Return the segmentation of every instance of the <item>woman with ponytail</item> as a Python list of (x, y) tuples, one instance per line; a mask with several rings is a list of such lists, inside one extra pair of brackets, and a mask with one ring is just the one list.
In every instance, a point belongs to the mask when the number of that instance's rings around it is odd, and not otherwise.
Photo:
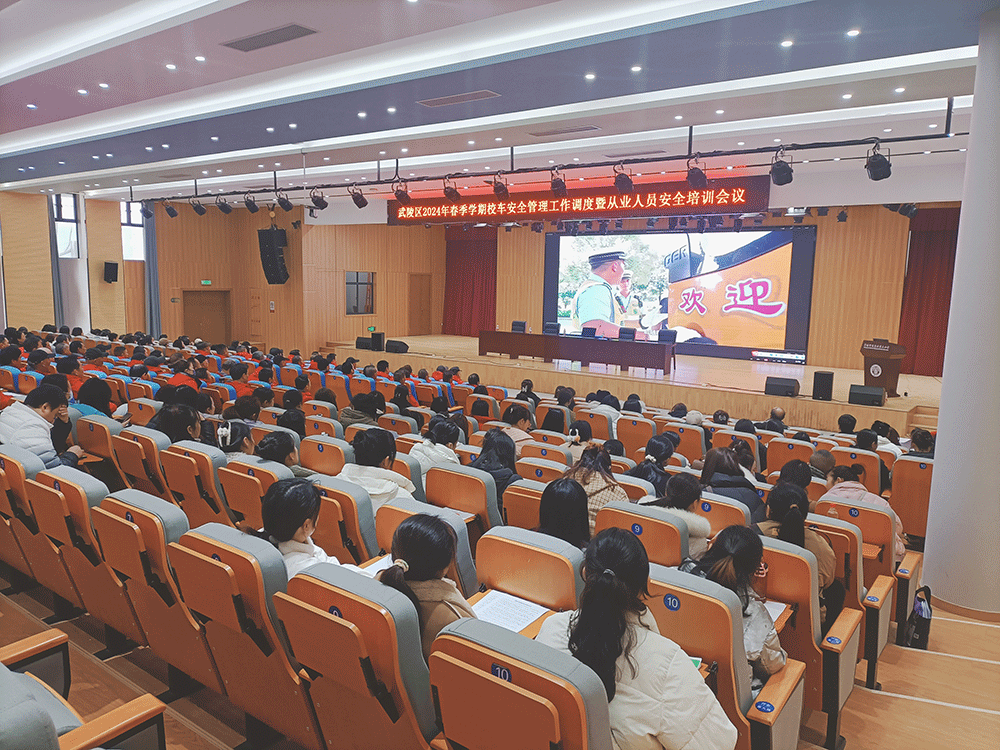
[(477, 617), (453, 581), (443, 576), (454, 559), (456, 544), (454, 532), (449, 525), (436, 515), (418, 514), (407, 518), (396, 528), (393, 536), (391, 552), (393, 564), (379, 574), (378, 578), (382, 583), (395, 589), (409, 598), (418, 612), (424, 658), (428, 659), (435, 636), (448, 624), (464, 617)]
[(846, 500), (850, 502), (872, 505), (892, 515), (895, 520), (895, 531), (896, 535), (894, 552), (896, 564), (901, 562), (905, 554), (905, 538), (903, 526), (901, 521), (886, 499), (869, 491), (862, 481), (865, 471), (864, 466), (856, 463), (850, 466), (842, 465), (835, 466), (827, 476), (827, 492), (819, 500)]
[(585, 583), (578, 610), (554, 614), (544, 621), (535, 640), (569, 654), (592, 669), (602, 681), (609, 701), (609, 719), (616, 748), (657, 748), (695, 750), (731, 750), (736, 744), (737, 732), (685, 652), (658, 631), (657, 624), (642, 600), (648, 595), (649, 560), (641, 541), (629, 531), (610, 527), (596, 536), (587, 548), (582, 572)]
[(425, 485), (428, 470), (437, 465), (460, 464), (460, 460), (455, 450), (456, 446), (460, 440), (461, 431), (456, 424), (443, 415), (435, 415), (431, 420), (428, 430), (422, 442), (412, 446), (409, 455), (419, 462), (421, 469), (421, 473)]
[(227, 463), (233, 461), (236, 457), (244, 455), (254, 455), (255, 447), (250, 426), (241, 419), (224, 421), (216, 430), (216, 437), (218, 446), (226, 455)]
[(568, 433), (570, 440), (568, 447), (573, 457), (573, 461), (579, 461), (585, 448), (589, 445), (592, 439), (592, 429), (589, 422), (581, 420), (577, 420), (570, 423)]
[(680, 569), (707, 578), (733, 591), (739, 598), (742, 608), (745, 652), (753, 673), (752, 684), (755, 695), (769, 675), (779, 672), (785, 665), (787, 656), (781, 646), (772, 620), (762, 601), (752, 587), (753, 581), (763, 561), (763, 545), (758, 534), (748, 527), (733, 525), (720, 531), (705, 556), (698, 562), (685, 562)]
[(628, 495), (619, 483), (614, 480), (610, 455), (601, 445), (589, 445), (583, 452), (579, 460), (565, 472), (565, 477), (576, 480), (587, 493), (590, 534), (594, 533), (596, 516), (601, 507), (612, 501), (629, 502)]
[(663, 434), (655, 435), (647, 442), (644, 459), (626, 473), (626, 475), (646, 480), (652, 484), (655, 490), (655, 496), (659, 498), (665, 495), (667, 483), (670, 477), (665, 468), (674, 452), (674, 443)]

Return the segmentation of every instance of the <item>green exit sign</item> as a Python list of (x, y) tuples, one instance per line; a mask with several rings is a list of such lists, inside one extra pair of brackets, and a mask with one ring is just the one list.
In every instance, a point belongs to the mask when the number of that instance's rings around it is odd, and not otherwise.
[(209, 279), (202, 279), (200, 284), (204, 286), (208, 286), (212, 285), (212, 281)]
[(376, 327), (372, 326), (367, 329), (370, 333), (375, 331), (375, 328)]

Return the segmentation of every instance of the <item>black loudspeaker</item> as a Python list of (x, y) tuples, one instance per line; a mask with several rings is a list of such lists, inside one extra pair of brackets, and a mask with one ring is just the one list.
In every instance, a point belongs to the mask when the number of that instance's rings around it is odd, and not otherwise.
[(526, 321), (513, 321), (511, 325), (511, 332), (518, 332), (522, 333), (526, 332)]
[(543, 334), (560, 334), (560, 324), (557, 322), (548, 322), (543, 324)]
[(367, 337), (357, 337), (356, 342), (355, 348), (361, 350), (372, 350), (372, 342), (371, 338)]
[(105, 262), (104, 267), (104, 281), (108, 283), (113, 283), (118, 281), (118, 262)]
[(765, 394), (770, 395), (794, 397), (799, 395), (800, 385), (798, 380), (788, 378), (772, 377), (767, 377), (765, 384)]
[(832, 401), (832, 397), (834, 373), (830, 371), (816, 371), (814, 374), (812, 396), (814, 400)]
[(385, 333), (372, 333), (370, 339), (372, 351), (383, 351), (385, 348)]
[(385, 351), (388, 353), (408, 353), (408, 346), (405, 342), (397, 340), (387, 340), (385, 344)]
[(885, 403), (885, 390), (881, 387), (872, 387), (861, 385), (851, 385), (849, 393), (849, 403), (854, 404), (883, 407)]
[(258, 230), (259, 247), (262, 267), (268, 284), (284, 284), (290, 278), (285, 265), (283, 250), (287, 244), (286, 230), (274, 227)]

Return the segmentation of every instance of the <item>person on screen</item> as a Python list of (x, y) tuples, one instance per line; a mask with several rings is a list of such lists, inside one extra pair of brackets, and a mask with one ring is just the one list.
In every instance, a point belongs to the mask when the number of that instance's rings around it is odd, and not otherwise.
[(616, 296), (616, 301), (624, 319), (638, 320), (641, 314), (642, 302), (632, 291), (632, 281), (633, 275), (631, 270), (625, 270), (619, 283), (618, 293)]
[[(611, 251), (589, 255), (588, 260), (591, 267), (590, 277), (578, 289), (571, 306), (572, 320), (577, 329), (592, 327), (596, 329), (596, 337), (617, 338), (624, 316), (618, 297), (622, 277), (625, 272), (625, 251)], [(644, 334), (637, 332), (637, 338), (645, 338)]]

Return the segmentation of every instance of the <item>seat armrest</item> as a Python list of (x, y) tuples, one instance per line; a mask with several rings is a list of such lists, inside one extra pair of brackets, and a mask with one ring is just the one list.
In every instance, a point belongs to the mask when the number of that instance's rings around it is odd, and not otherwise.
[(887, 599), (891, 599), (892, 593), (895, 586), (895, 581), (892, 577), (885, 575), (879, 575), (869, 590), (864, 598), (863, 603), (866, 608), (876, 609), (880, 609)]
[(166, 708), (164, 704), (152, 695), (147, 694), (135, 699), (124, 705), (88, 722), (83, 726), (67, 733), (59, 738), (60, 750), (86, 750), (102, 746), (114, 746), (123, 738), (154, 724), (159, 724), (159, 747), (163, 748), (165, 743), (163, 734), (162, 715)]
[(923, 553), (912, 551), (907, 551), (903, 559), (900, 563), (895, 572), (896, 578), (908, 579), (919, 578), (919, 572), (921, 568)]
[(68, 643), (68, 636), (63, 631), (56, 629), (50, 629), (27, 637), (6, 646), (0, 647), (0, 663), (16, 672), (18, 665), (55, 652)]
[(823, 650), (838, 653), (842, 653), (844, 649), (860, 625), (863, 616), (861, 611), (844, 608), (820, 644)]
[[(758, 694), (753, 705), (747, 713), (748, 720), (769, 726), (773, 725), (779, 717), (783, 708), (794, 692), (797, 686), (804, 676), (806, 663), (788, 658), (784, 667), (781, 671), (770, 676), (764, 686)], [(770, 706), (769, 710), (763, 711), (758, 708), (758, 704), (766, 709)]]

